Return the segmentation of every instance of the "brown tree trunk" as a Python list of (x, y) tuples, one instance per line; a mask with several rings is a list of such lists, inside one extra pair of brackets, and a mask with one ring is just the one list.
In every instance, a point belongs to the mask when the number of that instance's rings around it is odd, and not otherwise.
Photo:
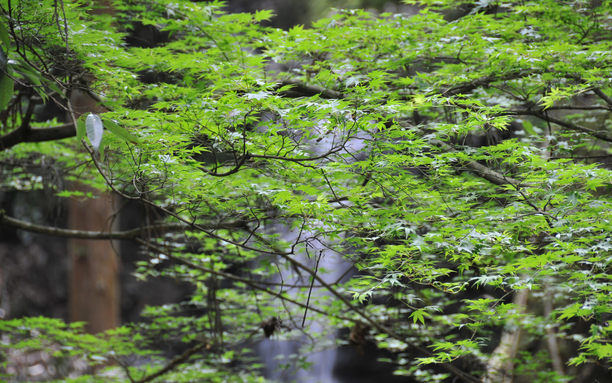
[[(69, 294), (69, 317), (72, 322), (79, 321), (87, 322), (85, 328), (88, 333), (97, 333), (116, 327), (120, 324), (120, 309), (118, 276), (119, 264), (118, 244), (107, 240), (93, 240), (71, 239), (68, 245), (68, 251), (71, 261), (70, 285)], [(108, 193), (98, 194), (98, 198), (79, 201), (72, 198), (69, 203), (69, 227), (73, 229), (92, 231), (104, 231), (108, 232), (111, 228), (115, 195)], [(85, 192), (93, 191), (80, 185), (74, 185), (78, 189)]]
[[(71, 322), (80, 321), (87, 322), (85, 328), (88, 333), (96, 333), (117, 327), (120, 323), (120, 290), (118, 278), (120, 264), (118, 243), (113, 246), (113, 241), (72, 239), (67, 246), (71, 262), (69, 297), (69, 318)], [(112, 229), (112, 218), (115, 214), (113, 201), (118, 198), (111, 193), (101, 193), (74, 182), (73, 189), (92, 193), (98, 198), (87, 198), (81, 201), (71, 199), (68, 206), (69, 228), (90, 231), (108, 231)], [(83, 114), (92, 113), (103, 113), (109, 111), (93, 98), (91, 94), (78, 90), (73, 90), (70, 94), (69, 104), (71, 112), (67, 120), (76, 119)], [(103, 8), (100, 13), (109, 13), (110, 8)], [(104, 1), (99, 2), (104, 6)]]

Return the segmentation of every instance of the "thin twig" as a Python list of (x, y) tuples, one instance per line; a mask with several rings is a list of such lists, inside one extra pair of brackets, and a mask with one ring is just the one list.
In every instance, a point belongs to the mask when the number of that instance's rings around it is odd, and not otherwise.
[[(308, 308), (315, 280), (313, 276), (311, 281), (311, 285), (309, 291), (307, 299), (306, 306), (302, 323), (302, 328), (303, 326), (304, 328), (308, 310)], [(317, 259), (314, 274), (315, 275), (317, 274), (318, 270), (319, 263), (323, 253), (321, 250)]]
[(175, 358), (171, 361), (164, 367), (155, 373), (140, 379), (135, 383), (145, 383), (153, 380), (160, 376), (164, 375), (185, 362), (193, 355), (203, 349), (208, 345), (202, 343), (191, 348), (186, 351), (181, 355)]

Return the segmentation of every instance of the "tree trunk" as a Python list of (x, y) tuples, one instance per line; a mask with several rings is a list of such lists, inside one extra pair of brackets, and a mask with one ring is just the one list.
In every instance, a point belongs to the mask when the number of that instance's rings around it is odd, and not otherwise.
[[(501, 338), (499, 346), (495, 349), (487, 365), (487, 374), (483, 379), (483, 383), (512, 383), (514, 374), (514, 360), (519, 350), (521, 335), (521, 330), (519, 321), (510, 321), (505, 328)], [(517, 292), (514, 298), (513, 302), (517, 307), (519, 313), (525, 312), (527, 305), (527, 300), (530, 293), (526, 288)]]
[[(87, 322), (85, 328), (88, 333), (97, 333), (116, 327), (120, 324), (120, 307), (118, 277), (119, 263), (118, 244), (113, 245), (113, 241), (103, 240), (93, 240), (71, 239), (68, 245), (68, 251), (71, 261), (71, 267), (69, 297), (69, 317), (72, 322), (79, 321)], [(80, 201), (72, 198), (69, 203), (69, 227), (73, 229), (93, 231), (110, 231), (112, 223), (114, 194), (105, 193), (97, 198)], [(92, 191), (80, 185), (75, 187), (85, 192)]]

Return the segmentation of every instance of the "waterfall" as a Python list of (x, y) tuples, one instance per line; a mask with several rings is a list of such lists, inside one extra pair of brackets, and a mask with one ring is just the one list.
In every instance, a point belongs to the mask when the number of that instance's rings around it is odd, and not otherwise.
[[(305, 336), (299, 341), (285, 341), (277, 339), (273, 336), (260, 342), (258, 346), (257, 351), (265, 365), (264, 370), (264, 377), (284, 382), (297, 381), (305, 383), (341, 383), (333, 375), (337, 351), (335, 345), (335, 336), (331, 335), (328, 339), (317, 339), (317, 341), (327, 343), (328, 349), (321, 351), (315, 352), (307, 356), (306, 363), (313, 363), (309, 369), (285, 370), (278, 368), (280, 364), (287, 363), (284, 359), (293, 354), (299, 354), (302, 343), (307, 345), (312, 341)], [(329, 245), (316, 241), (309, 243), (312, 247), (309, 251), (310, 257), (304, 251), (295, 256), (297, 260), (315, 269), (318, 261), (318, 270), (324, 269), (329, 272), (322, 274), (317, 274), (327, 283), (336, 283), (352, 266), (337, 253), (329, 249)], [(308, 283), (308, 278), (298, 277), (290, 270), (282, 270), (275, 277), (273, 281), (277, 283), (283, 282), (286, 286)], [(306, 326), (311, 334), (321, 333), (329, 324), (307, 319)], [(275, 231), (283, 236), (288, 241), (298, 241), (298, 234), (296, 229), (292, 230), (276, 226)], [(319, 297), (323, 294), (330, 295), (326, 290), (316, 289), (311, 293)], [(311, 233), (302, 233), (302, 236), (307, 236)]]
[[(313, 364), (307, 369), (283, 369), (278, 367), (286, 362), (286, 358), (300, 353), (302, 346), (314, 342), (304, 335), (299, 341), (284, 341), (274, 337), (262, 340), (257, 347), (257, 351), (264, 364), (264, 374), (266, 378), (284, 382), (297, 381), (305, 383), (341, 383), (339, 379), (334, 377), (333, 373), (337, 357), (336, 338), (337, 331), (333, 330), (327, 339), (321, 338), (317, 339), (319, 349), (326, 347), (326, 349), (314, 352), (306, 357), (306, 362)], [(352, 270), (353, 265), (340, 254), (332, 250), (335, 242), (307, 231), (302, 232), (298, 229), (275, 223), (270, 231), (281, 235), (283, 239), (289, 243), (295, 243), (306, 238), (311, 238), (302, 251), (296, 253), (295, 259), (313, 269), (326, 270), (325, 273), (316, 273), (327, 283), (332, 284), (343, 278), (347, 278), (347, 274)], [(344, 146), (344, 150), (349, 151), (353, 156), (354, 160), (364, 160), (362, 152), (365, 147), (365, 141), (370, 138), (369, 134), (349, 130), (351, 137)], [(310, 141), (310, 151), (313, 156), (320, 156), (330, 151), (338, 142), (338, 135), (325, 134), (317, 141)], [(308, 276), (297, 276), (293, 270), (283, 270), (279, 268), (279, 272), (270, 282), (281, 283), (288, 287), (294, 284), (299, 284), (303, 285), (309, 283)], [(307, 319), (306, 326), (311, 334), (321, 334), (330, 324)], [(313, 297), (332, 296), (329, 292), (321, 288), (312, 290)], [(323, 132), (328, 129), (325, 125), (327, 121), (322, 120), (314, 129)], [(347, 120), (351, 124), (357, 125), (356, 117), (348, 115)], [(282, 306), (279, 302), (279, 307), (282, 311)]]

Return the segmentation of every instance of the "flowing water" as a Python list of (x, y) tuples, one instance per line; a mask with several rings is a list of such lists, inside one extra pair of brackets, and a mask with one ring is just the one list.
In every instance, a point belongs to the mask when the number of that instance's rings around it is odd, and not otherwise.
[[(264, 374), (267, 378), (285, 382), (296, 381), (306, 383), (341, 383), (333, 375), (337, 351), (335, 345), (335, 333), (333, 330), (327, 339), (317, 339), (317, 344), (313, 345), (311, 340), (304, 336), (298, 341), (287, 341), (276, 339), (274, 336), (259, 343), (258, 352), (265, 366)], [(334, 283), (345, 275), (352, 268), (351, 264), (342, 259), (341, 255), (329, 249), (328, 245), (314, 240), (309, 244), (313, 247), (309, 250), (310, 256), (302, 252), (296, 256), (297, 260), (315, 269), (317, 260), (319, 270), (324, 269), (329, 272), (323, 274), (317, 274), (327, 283)], [(289, 363), (287, 359), (290, 355), (299, 354), (302, 346), (316, 346), (317, 349), (326, 348), (325, 350), (312, 353), (305, 360), (313, 365), (308, 369), (281, 369), (281, 365)], [(282, 282), (288, 286), (308, 283), (308, 277), (296, 277), (294, 270), (281, 270), (280, 274), (275, 278), (274, 282)], [(307, 320), (306, 326), (310, 334), (321, 334), (330, 324)], [(292, 231), (277, 227), (277, 232), (283, 235), (284, 239), (291, 241), (297, 240), (297, 229)], [(319, 297), (323, 294), (330, 295), (327, 291), (320, 289), (314, 289), (313, 294)], [(295, 322), (301, 326), (301, 319)], [(286, 319), (281, 315), (281, 319)]]
[[(336, 330), (329, 330), (329, 323), (307, 320), (306, 326), (311, 334), (315, 335), (327, 331), (330, 335), (326, 338), (318, 338), (315, 345), (305, 334), (300, 341), (285, 341), (271, 337), (260, 342), (257, 348), (257, 352), (265, 365), (263, 374), (267, 378), (283, 382), (324, 383), (341, 383), (333, 373), (337, 358), (336, 337)], [(271, 231), (281, 235), (283, 239), (289, 243), (294, 243), (305, 238), (315, 238), (306, 245), (307, 249), (295, 255), (296, 259), (314, 270), (317, 266), (318, 260), (318, 269), (327, 272), (316, 274), (327, 283), (335, 283), (342, 278), (347, 278), (354, 266), (333, 250), (334, 242), (308, 232), (301, 232), (296, 228), (292, 229), (278, 224)], [(370, 138), (369, 134), (350, 131), (351, 138), (344, 147), (353, 155), (353, 160), (364, 160), (363, 155), (358, 153), (364, 149), (366, 140)], [(288, 358), (292, 355), (297, 355), (310, 345), (318, 351), (306, 355), (306, 362), (312, 364), (309, 369), (281, 368), (283, 364), (288, 364)], [(319, 156), (329, 152), (332, 147), (338, 144), (338, 136), (332, 135), (326, 135), (316, 143), (312, 141), (310, 150), (314, 156)], [(288, 286), (295, 284), (303, 285), (309, 282), (308, 276), (296, 276), (295, 270), (281, 270), (273, 281)], [(313, 298), (332, 294), (320, 288), (312, 290)], [(353, 117), (349, 124), (357, 124)], [(322, 120), (320, 130), (325, 130)], [(279, 310), (282, 311), (282, 306), (279, 301)]]

